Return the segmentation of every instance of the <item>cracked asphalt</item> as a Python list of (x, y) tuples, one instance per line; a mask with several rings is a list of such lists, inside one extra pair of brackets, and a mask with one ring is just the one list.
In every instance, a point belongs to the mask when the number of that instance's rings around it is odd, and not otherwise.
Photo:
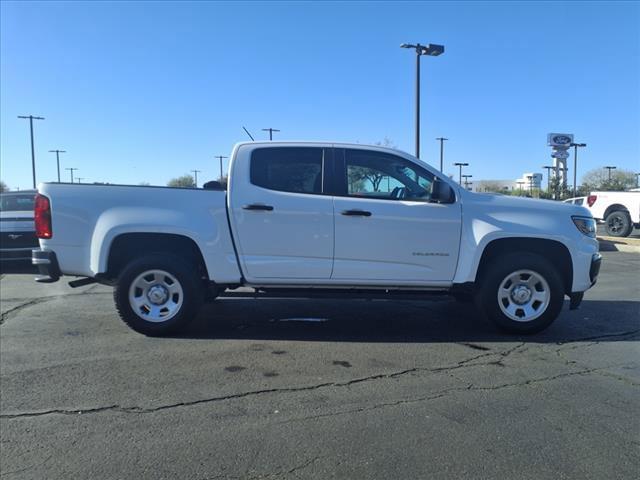
[[(530, 338), (502, 335), (478, 318), (473, 306), (458, 304), (446, 297), (425, 301), (365, 301), (220, 299), (206, 306), (185, 336), (160, 339), (146, 338), (128, 329), (116, 316), (110, 288), (94, 285), (73, 290), (63, 282), (50, 285), (34, 284), (31, 275), (3, 274), (0, 283), (2, 314), (0, 321), (0, 478), (5, 479), (135, 478), (228, 479), (300, 478), (325, 479), (453, 478), (566, 479), (637, 478), (640, 467), (640, 254), (606, 251), (599, 284), (587, 294), (580, 310), (563, 312), (551, 329)], [(295, 321), (312, 318), (326, 321)]]

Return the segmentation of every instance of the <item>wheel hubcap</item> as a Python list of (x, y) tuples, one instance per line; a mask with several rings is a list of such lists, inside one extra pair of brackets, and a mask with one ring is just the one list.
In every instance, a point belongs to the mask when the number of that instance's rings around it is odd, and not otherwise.
[(528, 322), (534, 320), (542, 315), (546, 310), (550, 302), (551, 294), (549, 286), (543, 276), (531, 270), (518, 270), (506, 276), (501, 283), (498, 292), (497, 299), (502, 312), (510, 319), (520, 322)]
[(182, 306), (184, 298), (183, 290), (180, 283), (176, 277), (170, 273), (162, 270), (148, 270), (137, 276), (132, 283), (129, 292), (129, 302), (132, 309), (139, 317), (147, 321), (154, 322), (164, 322), (169, 320), (177, 314)]

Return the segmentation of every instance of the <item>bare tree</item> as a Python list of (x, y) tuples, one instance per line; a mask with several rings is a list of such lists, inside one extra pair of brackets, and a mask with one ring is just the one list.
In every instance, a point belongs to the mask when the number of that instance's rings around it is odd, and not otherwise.
[(609, 172), (602, 167), (588, 171), (582, 178), (582, 185), (584, 189), (590, 191), (594, 190), (615, 191), (622, 191), (627, 190), (636, 186), (636, 177), (634, 172), (626, 169), (616, 169), (611, 172), (611, 178), (609, 181)]
[(5, 182), (0, 180), (0, 193), (2, 193), (10, 191), (10, 189)]
[(167, 184), (167, 186), (177, 188), (195, 188), (195, 180), (193, 176), (189, 174), (184, 175), (176, 178), (171, 179)]

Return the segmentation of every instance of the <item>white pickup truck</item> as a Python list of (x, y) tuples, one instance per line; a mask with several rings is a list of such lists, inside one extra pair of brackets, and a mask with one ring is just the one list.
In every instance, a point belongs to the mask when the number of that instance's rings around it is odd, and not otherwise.
[(617, 192), (613, 191), (593, 191), (587, 198), (587, 205), (595, 219), (604, 222), (606, 232), (609, 236), (618, 237), (628, 237), (632, 232), (634, 227), (640, 229), (640, 191)]
[(433, 293), (451, 294), (460, 300), (475, 299), (481, 312), (503, 329), (517, 333), (534, 333), (550, 325), (560, 312), (566, 294), (573, 309), (578, 307), (584, 292), (596, 283), (601, 261), (595, 236), (595, 222), (587, 208), (555, 202), (469, 192), (425, 163), (408, 154), (381, 147), (345, 144), (286, 142), (236, 144), (231, 156), (228, 192), (220, 188), (190, 189), (45, 183), (39, 186), (35, 209), (36, 231), (41, 243), (31, 259), (41, 272), (40, 281), (56, 281), (63, 275), (86, 277), (69, 283), (73, 286), (96, 282), (114, 286), (115, 303), (120, 316), (131, 328), (148, 335), (164, 335), (185, 327), (203, 301), (241, 286), (254, 287), (256, 295), (296, 297), (418, 297)]

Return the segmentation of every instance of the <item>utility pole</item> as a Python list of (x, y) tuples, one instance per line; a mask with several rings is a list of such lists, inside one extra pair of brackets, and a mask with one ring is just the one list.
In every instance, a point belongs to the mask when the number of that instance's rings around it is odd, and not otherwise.
[(273, 132), (280, 132), (280, 130), (272, 128), (265, 128), (261, 130), (264, 131), (268, 131), (269, 133), (269, 140), (272, 141), (272, 136)]
[(467, 166), (470, 164), (468, 163), (463, 163), (457, 162), (453, 164), (455, 165), (453, 166), (458, 166), (459, 168), (459, 182), (461, 186), (462, 184), (462, 167)]
[(58, 183), (61, 183), (60, 172), (59, 153), (66, 153), (66, 151), (62, 150), (49, 150), (50, 153), (56, 153), (57, 167), (57, 173)]
[(243, 126), (242, 128), (244, 129), (245, 133), (249, 136), (252, 141), (255, 141), (254, 137), (250, 134), (248, 130)]
[(613, 170), (617, 168), (616, 166), (606, 166), (603, 168), (608, 169), (608, 178), (609, 184), (611, 181), (611, 170)]
[(551, 170), (555, 169), (555, 166), (542, 166), (542, 168), (547, 169), (547, 173), (548, 183), (547, 192), (550, 193), (550, 181), (551, 177), (550, 172)]
[(522, 196), (522, 185), (526, 182), (520, 181), (515, 182), (519, 185), (519, 196)]
[(578, 148), (581, 147), (585, 147), (588, 145), (585, 143), (572, 143), (569, 145), (574, 147), (574, 159), (573, 182), (573, 197), (577, 197), (577, 179), (577, 170)]
[(71, 184), (72, 183), (74, 183), (74, 179), (73, 172), (76, 170), (78, 170), (78, 168), (72, 167), (68, 168), (66, 168), (64, 169), (70, 171)]
[(196, 169), (191, 171), (192, 173), (193, 171), (195, 178), (195, 187), (198, 188), (198, 173), (202, 171)]
[(408, 44), (404, 43), (399, 46), (402, 48), (415, 49), (416, 55), (416, 83), (415, 87), (416, 91), (415, 132), (415, 148), (416, 152), (415, 154), (416, 158), (419, 158), (420, 152), (420, 58), (422, 55), (433, 56), (438, 56), (444, 53), (444, 45), (427, 44), (426, 46), (419, 44)]
[(79, 184), (82, 183), (82, 180), (85, 180), (85, 177), (77, 177), (77, 181)]
[(468, 185), (471, 183), (468, 180), (468, 179), (473, 177), (474, 176), (470, 174), (466, 174), (461, 176), (465, 179), (464, 183), (465, 189), (469, 190), (468, 189)]
[(443, 142), (448, 140), (448, 138), (440, 137), (439, 137), (435, 139), (440, 141), (440, 170), (442, 173), (443, 169)]
[(222, 182), (223, 176), (223, 159), (229, 158), (228, 157), (220, 155), (219, 156), (215, 156), (215, 158), (219, 159), (220, 165), (220, 179)]
[(36, 177), (35, 158), (34, 143), (33, 124), (33, 120), (44, 120), (44, 117), (30, 115), (26, 116), (18, 116), (19, 119), (29, 119), (30, 125), (31, 152), (32, 160), (32, 167), (33, 187), (35, 190), (36, 186)]

